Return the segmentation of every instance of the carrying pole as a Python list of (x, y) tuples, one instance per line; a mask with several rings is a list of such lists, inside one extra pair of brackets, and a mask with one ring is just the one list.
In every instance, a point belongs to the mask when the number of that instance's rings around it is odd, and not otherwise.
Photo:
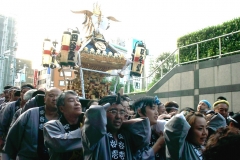
[(83, 72), (81, 64), (81, 60), (80, 49), (78, 52), (79, 67), (79, 71), (81, 83), (82, 92), (82, 96), (85, 100), (85, 94), (84, 83)]

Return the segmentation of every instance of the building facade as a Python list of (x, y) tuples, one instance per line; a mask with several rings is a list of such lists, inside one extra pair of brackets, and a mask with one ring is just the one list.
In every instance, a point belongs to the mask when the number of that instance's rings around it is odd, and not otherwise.
[[(58, 88), (62, 90), (66, 89), (68, 88), (65, 85), (64, 81), (64, 77), (62, 71), (59, 72), (58, 69), (54, 69), (53, 72), (53, 76), (52, 83), (53, 81), (53, 86)], [(69, 69), (64, 69), (64, 72), (66, 81), (66, 85), (67, 85), (67, 79), (74, 79), (75, 77), (74, 71), (73, 71)]]
[(49, 89), (51, 86), (51, 69), (49, 68), (40, 67), (38, 70), (37, 75), (35, 73), (34, 77), (35, 75), (34, 79), (37, 79), (34, 81), (37, 81), (37, 88), (44, 88)]
[[(58, 88), (62, 90), (67, 89), (67, 87), (65, 86), (63, 73), (61, 72), (59, 72), (58, 68), (53, 69), (40, 67), (38, 70), (38, 76), (35, 76), (35, 79), (37, 79), (37, 88), (44, 88), (48, 89), (52, 87), (54, 87)], [(66, 80), (67, 80), (68, 79), (73, 79), (75, 78), (74, 71), (70, 70), (71, 69), (64, 68), (64, 72)], [(67, 85), (67, 81), (66, 81), (66, 85)]]
[(17, 35), (16, 25), (16, 21), (13, 17), (9, 17), (0, 13), (0, 82), (1, 80), (0, 87), (0, 92), (2, 92), (4, 86), (7, 85), (14, 85), (14, 82), (16, 74), (16, 66), (15, 53), (17, 45), (16, 39)]
[(15, 59), (16, 66), (14, 86), (16, 86), (20, 87), (20, 86), (25, 84), (29, 84), (33, 85), (34, 77), (34, 70), (32, 68), (32, 62), (33, 61), (24, 59), (16, 58), (16, 61)]

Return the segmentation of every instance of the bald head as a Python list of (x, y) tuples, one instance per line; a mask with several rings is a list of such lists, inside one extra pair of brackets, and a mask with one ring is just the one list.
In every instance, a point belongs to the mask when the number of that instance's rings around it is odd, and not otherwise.
[(42, 91), (44, 91), (45, 93), (46, 89), (44, 88), (40, 88), (37, 90)]
[(23, 99), (23, 100), (27, 102), (29, 100), (32, 98), (32, 94), (36, 91), (38, 90), (35, 89), (31, 89), (29, 90), (24, 94)]
[(56, 101), (58, 97), (61, 93), (62, 91), (60, 89), (53, 87), (55, 88), (51, 88), (49, 89), (45, 92), (45, 96), (44, 100), (45, 98), (45, 103), (46, 107), (51, 108), (57, 109), (56, 105)]
[(52, 92), (54, 91), (61, 92), (59, 93), (63, 92), (59, 89), (55, 87), (51, 87), (53, 88), (47, 89), (45, 91), (45, 95), (47, 95)]

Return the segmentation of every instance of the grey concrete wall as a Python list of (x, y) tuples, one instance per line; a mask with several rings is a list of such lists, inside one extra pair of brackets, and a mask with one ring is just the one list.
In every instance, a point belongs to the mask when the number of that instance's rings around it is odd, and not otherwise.
[(172, 101), (173, 100), (180, 104), (181, 108), (186, 107), (191, 107), (196, 109), (198, 102), (203, 99), (207, 100), (212, 104), (214, 103), (218, 96), (223, 96), (227, 98), (230, 104), (230, 110), (236, 112), (240, 111), (240, 55), (231, 55), (233, 56), (223, 57), (224, 58), (210, 60), (197, 63), (180, 66), (175, 68), (165, 76), (154, 86), (145, 94), (142, 93), (137, 95), (133, 95), (134, 99), (138, 98), (145, 95), (153, 96), (157, 95), (162, 102)]
[(128, 96), (132, 99), (130, 100), (135, 100), (141, 97), (147, 96), (146, 95), (146, 93), (144, 92), (142, 93), (137, 93), (131, 94)]

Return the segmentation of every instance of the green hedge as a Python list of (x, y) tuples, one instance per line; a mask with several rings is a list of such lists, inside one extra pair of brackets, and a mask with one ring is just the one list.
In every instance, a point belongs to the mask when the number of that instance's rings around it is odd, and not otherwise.
[[(177, 46), (180, 47), (212, 38), (240, 30), (240, 18), (237, 18), (230, 21), (224, 23), (220, 25), (208, 27), (203, 29), (199, 31), (194, 32), (179, 38), (178, 38), (177, 42)], [(233, 51), (240, 50), (240, 33), (235, 34), (231, 35), (221, 38), (221, 48), (222, 54)], [(199, 44), (199, 58), (205, 58), (210, 56), (214, 56), (219, 54), (219, 40), (218, 39), (214, 40), (213, 40)], [(193, 45), (195, 46), (190, 46), (179, 50), (180, 56), (180, 63), (195, 60), (197, 59), (197, 45)]]

